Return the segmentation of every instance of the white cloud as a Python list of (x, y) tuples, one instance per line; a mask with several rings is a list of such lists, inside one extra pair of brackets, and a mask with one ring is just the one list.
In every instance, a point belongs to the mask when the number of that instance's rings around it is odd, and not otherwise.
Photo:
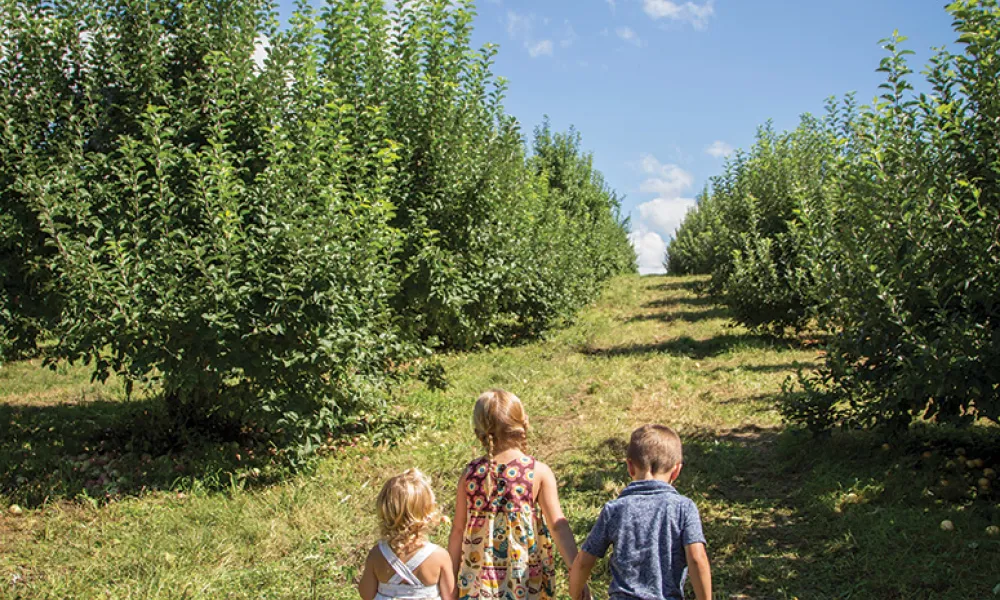
[(550, 40), (542, 40), (535, 43), (526, 43), (529, 54), (532, 58), (545, 55), (550, 57), (553, 53), (553, 42)]
[(649, 177), (640, 184), (640, 192), (645, 193), (654, 193), (661, 197), (674, 198), (679, 196), (693, 185), (694, 180), (692, 175), (677, 165), (660, 163), (655, 156), (647, 154), (642, 156), (640, 163), (640, 168)]
[(636, 46), (641, 46), (643, 43), (634, 30), (626, 26), (621, 26), (616, 29), (615, 33), (620, 39)]
[(693, 186), (694, 180), (693, 176), (678, 165), (661, 163), (656, 157), (650, 154), (645, 154), (641, 158), (637, 166), (647, 178), (640, 184), (640, 192), (656, 194), (655, 198), (638, 206), (634, 221), (634, 228), (630, 238), (639, 259), (640, 274), (664, 273), (663, 265), (667, 245), (666, 240), (672, 237), (689, 210), (696, 205), (696, 201), (684, 195)]
[(617, 3), (616, 5), (616, 0), (606, 0), (607, 4), (608, 4), (613, 15), (616, 13)]
[(660, 235), (650, 231), (641, 230), (630, 233), (629, 239), (635, 250), (638, 260), (639, 273), (644, 275), (649, 274), (660, 274), (665, 273), (664, 265), (666, 250), (666, 243)]
[(711, 156), (717, 158), (723, 158), (729, 156), (735, 149), (729, 144), (720, 140), (714, 142), (706, 148), (706, 153)]
[(669, 236), (673, 235), (685, 217), (688, 211), (696, 205), (696, 201), (691, 198), (660, 198), (638, 205), (640, 223), (652, 230), (661, 232)]
[(510, 37), (515, 39), (529, 36), (533, 28), (533, 23), (536, 18), (532, 15), (522, 15), (510, 9), (507, 14), (507, 32)]
[[(536, 25), (540, 20), (533, 14), (520, 14), (513, 10), (507, 10), (507, 33), (511, 39), (521, 42), (532, 58), (536, 58), (540, 56), (552, 56), (556, 44), (550, 39), (539, 39), (535, 34)], [(575, 42), (576, 34), (567, 21), (567, 32), (559, 44), (565, 48)], [(541, 21), (544, 25), (549, 23), (548, 18)]]
[(643, 0), (643, 8), (646, 14), (655, 20), (666, 19), (690, 24), (697, 29), (703, 29), (707, 27), (708, 21), (714, 14), (714, 0), (709, 0), (703, 4), (687, 1), (682, 3), (670, 0)]

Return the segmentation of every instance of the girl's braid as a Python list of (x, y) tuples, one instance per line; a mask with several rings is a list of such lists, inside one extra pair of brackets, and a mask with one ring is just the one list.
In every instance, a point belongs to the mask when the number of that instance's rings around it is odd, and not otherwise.
[(487, 433), (487, 446), (488, 470), (485, 482), (485, 489), (488, 501), (490, 500), (493, 493), (493, 474), (497, 466), (494, 455), (495, 445), (493, 433)]

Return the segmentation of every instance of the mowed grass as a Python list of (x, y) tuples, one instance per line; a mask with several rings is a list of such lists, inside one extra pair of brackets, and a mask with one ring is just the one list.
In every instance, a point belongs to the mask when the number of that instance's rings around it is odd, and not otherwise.
[[(775, 407), (785, 379), (818, 361), (819, 350), (808, 342), (771, 340), (729, 325), (725, 310), (694, 294), (694, 279), (625, 277), (613, 281), (599, 302), (582, 313), (575, 324), (531, 345), (441, 357), (450, 387), (437, 392), (416, 384), (401, 397), (401, 409), (416, 426), (395, 447), (373, 446), (364, 439), (321, 460), (315, 472), (260, 486), (220, 468), (209, 473), (188, 473), (158, 488), (104, 503), (69, 497), (72, 487), (42, 486), (53, 495), (22, 514), (0, 516), (0, 598), (352, 598), (363, 557), (377, 537), (373, 500), (384, 478), (414, 465), (431, 474), (446, 512), (453, 512), (453, 486), (464, 464), (479, 454), (469, 422), (474, 398), (487, 387), (504, 386), (524, 399), (532, 422), (531, 450), (552, 467), (560, 480), (562, 504), (581, 542), (603, 506), (629, 482), (622, 459), (628, 433), (639, 424), (658, 421), (677, 428), (685, 442), (685, 466), (677, 487), (699, 504), (705, 524), (718, 598), (760, 599), (867, 598), (991, 598), (1000, 580), (1000, 537), (987, 536), (986, 527), (1000, 524), (1000, 508), (993, 488), (968, 491), (999, 460), (995, 428), (959, 433), (928, 427), (887, 441), (876, 434), (837, 434), (821, 440), (785, 428)], [(144, 399), (129, 409), (119, 389), (94, 387), (79, 368), (51, 374), (32, 363), (0, 369), (0, 427), (19, 427), (18, 449), (0, 438), (0, 457), (27, 457), (53, 448), (23, 449), (26, 426), (49, 445), (61, 442), (47, 437), (69, 430), (32, 424), (83, 415), (97, 429), (125, 409), (142, 415)], [(607, 571), (602, 565), (593, 593), (606, 598)], [(9, 481), (1, 481), (13, 498), (0, 498), (5, 507), (18, 494)], [(951, 532), (939, 527), (945, 518), (955, 525)], [(448, 531), (441, 529), (435, 540), (442, 544)], [(181, 448), (172, 461), (185, 459)]]

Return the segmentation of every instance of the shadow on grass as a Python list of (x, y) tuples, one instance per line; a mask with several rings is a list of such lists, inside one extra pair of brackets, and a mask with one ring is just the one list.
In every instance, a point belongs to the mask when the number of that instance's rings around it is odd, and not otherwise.
[[(686, 464), (675, 487), (695, 500), (701, 512), (721, 598), (953, 598), (986, 597), (996, 582), (993, 567), (1000, 562), (1000, 544), (983, 534), (985, 527), (1000, 518), (994, 493), (948, 501), (931, 494), (948, 457), (941, 437), (953, 444), (969, 441), (960, 434), (914, 432), (884, 450), (880, 434), (867, 432), (841, 433), (820, 441), (798, 431), (750, 426), (727, 430), (689, 429), (682, 431)], [(567, 502), (599, 506), (615, 498), (629, 480), (623, 464), (625, 439), (612, 438), (590, 448), (585, 456), (555, 465)], [(573, 523), (578, 536), (587, 535), (595, 520), (591, 517)], [(608, 583), (607, 566), (600, 564), (595, 589), (603, 589)], [(942, 531), (938, 524), (946, 518), (954, 522), (955, 532)], [(990, 457), (989, 447), (976, 446), (965, 451)]]
[(645, 344), (632, 344), (607, 348), (584, 347), (581, 351), (585, 355), (602, 358), (609, 358), (639, 356), (649, 354), (668, 354), (699, 359), (718, 356), (737, 350), (784, 350), (799, 347), (798, 341), (746, 333), (748, 334), (724, 334), (703, 340), (697, 340), (689, 336), (684, 336), (657, 343)]
[(694, 297), (672, 298), (668, 298), (651, 301), (644, 304), (642, 308), (666, 308), (678, 306), (709, 307), (714, 307), (719, 305), (719, 303), (709, 298), (701, 296), (692, 296)]
[[(209, 489), (229, 489), (237, 482), (241, 487), (255, 487), (274, 483), (289, 474), (289, 460), (296, 451), (295, 447), (276, 445), (262, 428), (243, 427), (240, 431), (216, 430), (179, 425), (171, 419), (161, 398), (127, 401), (104, 400), (46, 405), (24, 405), (10, 402), (0, 403), (0, 493), (10, 501), (32, 508), (56, 500), (84, 498), (100, 501), (157, 490), (187, 489), (197, 486)], [(350, 443), (345, 438), (365, 433), (363, 426), (337, 432), (326, 440), (331, 444)]]
[(706, 320), (719, 319), (729, 319), (731, 315), (730, 310), (717, 306), (706, 310), (696, 311), (679, 311), (679, 310), (643, 315), (639, 315), (629, 318), (624, 322), (660, 321), (666, 323), (678, 321), (683, 321), (693, 323)]
[(157, 398), (126, 402), (105, 400), (37, 406), (0, 403), (0, 492), (10, 499), (31, 507), (53, 500), (86, 497), (99, 500), (151, 490), (182, 488), (197, 479), (212, 486), (229, 486), (231, 474), (248, 475), (253, 467), (263, 467), (268, 453), (251, 432), (226, 439), (214, 439), (205, 433), (182, 429), (172, 424), (161, 401)]
[(814, 369), (817, 365), (813, 363), (797, 361), (792, 362), (764, 365), (743, 365), (716, 367), (712, 372), (735, 372), (740, 371), (747, 372), (762, 373), (789, 372), (789, 374), (794, 374), (800, 369), (808, 371)]
[(671, 291), (685, 291), (696, 292), (702, 288), (703, 283), (697, 280), (689, 280), (685, 281), (669, 280), (673, 278), (669, 276), (660, 276), (658, 277), (669, 281), (667, 281), (655, 287), (656, 290)]

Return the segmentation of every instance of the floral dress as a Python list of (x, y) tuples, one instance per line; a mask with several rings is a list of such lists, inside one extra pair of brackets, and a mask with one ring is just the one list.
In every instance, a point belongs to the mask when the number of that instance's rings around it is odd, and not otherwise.
[[(463, 557), (458, 581), (459, 599), (544, 600), (554, 598), (554, 567), (551, 535), (542, 514), (533, 500), (533, 486), (535, 478), (535, 458), (525, 456), (505, 464), (497, 465), (485, 457), (471, 462), (466, 469), (467, 519), (462, 551)], [(492, 468), (492, 477), (487, 477)]]

